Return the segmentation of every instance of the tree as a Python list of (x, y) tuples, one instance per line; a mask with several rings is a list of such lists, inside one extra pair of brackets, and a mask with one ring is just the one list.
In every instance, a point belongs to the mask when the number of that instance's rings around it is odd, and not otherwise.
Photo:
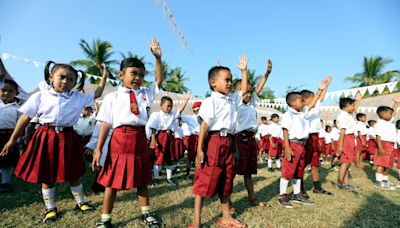
[(258, 96), (260, 99), (274, 99), (276, 98), (274, 94), (274, 92), (271, 88), (267, 87), (265, 87), (260, 93)]
[[(86, 56), (86, 59), (76, 60), (71, 62), (71, 65), (76, 66), (81, 66), (86, 68), (85, 73), (101, 76), (101, 68), (102, 64), (106, 64), (107, 68), (110, 72), (109, 78), (114, 80), (117, 78), (114, 76), (118, 71), (112, 66), (119, 63), (115, 60), (111, 59), (114, 52), (112, 50), (112, 44), (107, 41), (103, 41), (99, 39), (93, 40), (92, 45), (89, 45), (88, 42), (81, 38), (79, 45), (83, 52)], [(95, 83), (99, 82), (99, 80), (91, 79), (91, 83)]]
[[(178, 93), (185, 93), (189, 90), (184, 84), (185, 81), (189, 80), (189, 77), (185, 77), (184, 72), (183, 74), (182, 69), (181, 67), (177, 67), (171, 70), (167, 73), (167, 77), (165, 77), (165, 82), (162, 86), (165, 91), (173, 92)], [(168, 69), (168, 67), (166, 64), (166, 68)]]

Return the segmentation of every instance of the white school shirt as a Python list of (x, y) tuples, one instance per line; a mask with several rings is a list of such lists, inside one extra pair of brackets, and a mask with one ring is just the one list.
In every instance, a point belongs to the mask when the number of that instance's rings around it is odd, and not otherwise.
[(241, 97), (239, 107), (238, 105), (237, 112), (238, 112), (235, 127), (235, 132), (238, 133), (245, 130), (254, 131), (256, 131), (258, 126), (257, 113), (255, 108), (258, 101), (259, 100), (257, 94), (253, 92), (250, 100), (247, 104), (243, 103), (243, 98), (242, 93), (240, 90), (237, 94)]
[(332, 140), (333, 141), (339, 141), (340, 136), (340, 132), (338, 128), (334, 127), (333, 127), (330, 133)]
[(174, 133), (174, 137), (180, 139), (182, 139), (183, 141), (184, 135), (183, 131), (182, 129), (177, 122), (176, 120), (173, 124), (172, 129), (172, 130)]
[(106, 122), (112, 125), (112, 128), (116, 128), (123, 125), (136, 126), (145, 126), (148, 120), (155, 95), (159, 93), (159, 89), (158, 84), (154, 83), (147, 87), (142, 87), (138, 90), (134, 90), (139, 111), (139, 115), (136, 115), (131, 112), (130, 103), (130, 93), (131, 89), (124, 87), (119, 87), (117, 91), (106, 95), (103, 101), (98, 114), (96, 118), (99, 121)]
[(83, 136), (90, 136), (93, 132), (96, 122), (96, 120), (94, 116), (91, 115), (87, 117), (86, 118), (82, 116), (78, 119), (77, 123), (73, 126), (74, 130), (76, 131), (78, 135)]
[[(200, 125), (198, 121), (198, 116), (194, 114), (195, 115), (185, 115), (181, 116), (182, 124), (182, 129), (184, 130), (184, 133), (186, 135), (199, 134), (200, 130)], [(187, 127), (187, 130), (186, 128), (185, 130), (183, 126)], [(189, 131), (187, 132), (185, 132), (185, 131)]]
[(397, 140), (396, 145), (397, 143), (397, 148), (400, 148), (399, 145), (400, 147), (400, 131), (398, 128), (397, 130), (397, 134), (396, 137), (397, 135)]
[(376, 124), (374, 125), (376, 136), (380, 136), (381, 140), (383, 141), (396, 143), (397, 141), (397, 131), (395, 126), (393, 122), (391, 121), (386, 121), (382, 119), (378, 119)]
[(325, 131), (326, 130), (321, 127), (318, 133), (318, 137), (321, 138), (325, 138), (325, 135), (328, 133)]
[(148, 139), (151, 137), (152, 129), (155, 129), (156, 131), (167, 130), (172, 130), (173, 125), (178, 117), (180, 116), (180, 112), (177, 110), (173, 112), (167, 113), (166, 113), (161, 110), (158, 112), (152, 113), (150, 116), (148, 121), (146, 125), (146, 134)]
[(305, 110), (299, 112), (294, 109), (290, 107), (289, 107), (287, 112), (285, 112), (282, 118), (282, 120), (281, 125), (283, 129), (287, 129), (289, 134), (289, 140), (295, 139), (299, 140), (303, 139), (307, 139), (309, 136), (309, 123), (306, 119), (305, 117), (307, 113), (307, 109), (305, 107)]
[[(101, 122), (97, 121), (94, 128), (93, 133), (89, 141), (85, 146), (85, 147), (90, 149), (95, 150), (97, 145), (99, 133), (101, 125)], [(110, 130), (105, 141), (104, 145), (102, 149), (102, 154), (100, 160), (100, 166), (103, 166), (108, 152), (108, 147), (113, 131), (113, 129), (110, 129)]]
[(182, 122), (182, 124), (181, 128), (183, 132), (183, 135), (186, 136), (190, 136), (191, 134), (191, 132), (188, 124), (184, 122)]
[(357, 130), (356, 125), (357, 125), (355, 120), (352, 114), (349, 113), (342, 110), (341, 110), (336, 120), (337, 121), (337, 125), (340, 131), (342, 130), (340, 129), (345, 129), (345, 134), (353, 134), (357, 135)]
[(324, 139), (325, 144), (329, 144), (332, 143), (332, 139), (331, 132), (326, 132)]
[(375, 128), (370, 126), (368, 129), (367, 134), (367, 141), (369, 141), (371, 139), (376, 139), (376, 137)]
[(232, 134), (234, 130), (235, 125), (237, 116), (237, 106), (239, 103), (241, 98), (237, 93), (226, 95), (213, 91), (210, 96), (203, 101), (198, 114), (202, 121), (205, 121), (208, 126), (208, 131), (225, 131)]
[(78, 120), (81, 114), (81, 110), (85, 107), (93, 106), (94, 100), (94, 93), (83, 93), (75, 91), (71, 92), (58, 93), (52, 88), (48, 90), (43, 90), (35, 93), (31, 95), (27, 101), (22, 105), (19, 111), (25, 114), (32, 119), (36, 114), (39, 120), (39, 123), (44, 124), (53, 124), (57, 126), (69, 127), (74, 125)]
[(283, 131), (281, 125), (278, 123), (276, 123), (272, 121), (271, 122), (268, 126), (268, 135), (275, 138), (279, 138), (283, 139)]
[(269, 134), (269, 130), (268, 129), (270, 125), (266, 124), (260, 124), (257, 129), (257, 132), (261, 135), (259, 136), (263, 137)]
[(320, 110), (321, 101), (319, 100), (318, 100), (313, 108), (307, 112), (306, 119), (309, 123), (309, 129), (310, 133), (319, 133), (322, 127), (321, 128)]
[(0, 100), (0, 129), (14, 129), (18, 120), (20, 116), (20, 114), (18, 110), (20, 106), (14, 101), (15, 102), (5, 104), (1, 98)]
[(357, 125), (356, 126), (357, 132), (360, 132), (361, 135), (366, 135), (368, 132), (367, 124), (360, 121), (357, 121)]

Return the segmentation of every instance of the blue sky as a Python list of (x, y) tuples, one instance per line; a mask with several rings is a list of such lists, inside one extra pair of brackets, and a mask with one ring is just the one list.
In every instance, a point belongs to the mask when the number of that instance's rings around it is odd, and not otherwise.
[[(282, 96), (288, 85), (296, 86), (305, 84), (305, 88), (314, 89), (322, 78), (330, 73), (334, 78), (330, 91), (348, 88), (353, 85), (343, 82), (344, 77), (354, 74), (362, 70), (362, 60), (364, 56), (380, 55), (395, 60), (387, 69), (400, 69), (400, 13), (400, 1), (392, 0), (347, 0), (324, 1), (313, 0), (295, 1), (284, 0), (274, 1), (261, 1), (171, 0), (167, 1), (175, 16), (178, 26), (188, 41), (193, 53), (182, 48), (177, 35), (173, 32), (162, 12), (161, 5), (157, 6), (152, 0), (96, 1), (63, 0), (57, 1), (44, 0), (39, 1), (5, 0), (0, 2), (0, 51), (44, 62), (50, 59), (60, 62), (67, 62), (85, 57), (77, 44), (81, 38), (91, 42), (95, 37), (109, 41), (114, 45), (114, 51), (131, 52), (146, 56), (146, 61), (155, 62), (146, 43), (153, 35), (160, 41), (163, 51), (163, 59), (173, 66), (181, 66), (191, 79), (186, 85), (197, 95), (204, 95), (208, 89), (207, 78), (207, 70), (220, 59), (221, 64), (230, 67), (236, 77), (240, 75), (235, 66), (241, 53), (247, 53), (249, 60), (249, 68), (255, 69), (257, 74), (264, 74), (267, 58), (273, 58), (273, 71), (266, 85), (275, 91), (276, 96)], [(8, 70), (26, 90), (32, 91), (43, 77), (43, 69), (23, 62), (9, 59), (4, 62)], [(119, 53), (114, 58), (120, 59)]]

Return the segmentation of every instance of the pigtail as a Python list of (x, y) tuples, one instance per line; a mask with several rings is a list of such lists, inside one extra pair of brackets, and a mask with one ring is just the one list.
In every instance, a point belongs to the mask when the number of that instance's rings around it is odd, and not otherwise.
[(53, 68), (50, 70), (51, 63), (52, 64), (56, 64), (56, 63), (52, 61), (48, 61), (45, 67), (44, 74), (45, 77), (44, 77), (47, 84), (49, 85), (51, 84), (50, 79), (51, 72)]
[(80, 79), (78, 89), (77, 87), (78, 91), (79, 91), (83, 90), (85, 82), (86, 76), (85, 72), (81, 71), (83, 70), (78, 70), (77, 72), (77, 76), (80, 76)]

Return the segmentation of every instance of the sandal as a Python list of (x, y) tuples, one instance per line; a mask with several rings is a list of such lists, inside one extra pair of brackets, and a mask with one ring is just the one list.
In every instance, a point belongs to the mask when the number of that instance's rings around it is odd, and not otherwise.
[(84, 203), (76, 204), (75, 209), (77, 211), (81, 211), (79, 212), (86, 213), (93, 212), (95, 209), (87, 202), (82, 202)]
[(43, 214), (44, 218), (43, 219), (43, 223), (47, 223), (55, 221), (59, 216), (59, 212), (58, 214), (57, 208), (52, 208), (54, 209), (46, 209)]
[(149, 228), (157, 228), (161, 227), (161, 225), (159, 221), (153, 216), (156, 214), (152, 213), (144, 213), (142, 216), (142, 220), (145, 225)]
[(217, 224), (219, 227), (223, 227), (240, 228), (245, 228), (249, 227), (245, 224), (241, 222), (237, 219), (232, 218), (228, 221), (218, 220)]

